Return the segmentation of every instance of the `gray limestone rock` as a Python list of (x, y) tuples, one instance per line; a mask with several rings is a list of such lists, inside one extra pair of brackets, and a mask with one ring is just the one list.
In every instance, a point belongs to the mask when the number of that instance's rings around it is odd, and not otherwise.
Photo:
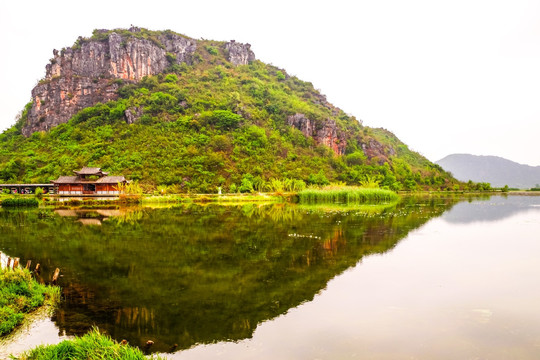
[[(145, 76), (158, 74), (165, 71), (170, 66), (171, 62), (191, 64), (193, 55), (197, 47), (197, 41), (169, 32), (164, 32), (158, 36), (158, 41), (132, 36), (126, 37), (112, 31), (105, 40), (87, 40), (80, 38), (74, 48), (66, 48), (61, 51), (54, 50), (52, 60), (46, 67), (46, 75), (32, 91), (33, 104), (22, 130), (23, 135), (29, 136), (36, 131), (45, 131), (56, 125), (67, 122), (72, 116), (82, 109), (100, 102), (104, 103), (118, 98), (117, 92), (119, 85), (118, 79), (128, 82), (137, 82)], [(246, 64), (255, 59), (249, 45), (232, 42), (226, 44), (231, 62), (235, 65)], [(142, 30), (132, 27), (129, 31), (135, 34)], [(108, 30), (98, 30), (97, 33), (106, 34)], [(126, 116), (128, 123), (131, 117)]]
[(253, 52), (250, 48), (251, 48), (251, 44), (246, 44), (238, 43), (234, 40), (229, 41), (231, 42), (226, 43), (225, 48), (228, 53), (228, 60), (236, 66), (239, 65), (246, 65), (255, 60), (255, 56)]

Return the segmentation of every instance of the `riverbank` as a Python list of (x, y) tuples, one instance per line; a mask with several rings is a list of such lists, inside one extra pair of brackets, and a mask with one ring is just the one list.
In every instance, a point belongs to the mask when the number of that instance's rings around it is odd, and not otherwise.
[(104, 359), (121, 360), (127, 359), (134, 360), (146, 360), (150, 359), (157, 360), (165, 359), (157, 355), (153, 355), (145, 356), (143, 352), (137, 348), (133, 347), (126, 343), (120, 343), (112, 339), (107, 335), (100, 333), (98, 329), (94, 328), (93, 330), (81, 337), (75, 337), (61, 342), (55, 345), (40, 345), (14, 358), (18, 360), (44, 360), (67, 359), (75, 359), (98, 360)]
[(22, 269), (17, 267), (13, 268), (7, 266), (0, 270), (0, 304), (0, 337), (5, 337), (18, 327), (23, 324), (30, 314), (41, 307), (53, 308), (58, 302), (60, 298), (60, 288), (56, 286), (50, 286), (41, 284), (34, 279), (28, 269)]
[[(299, 202), (302, 192), (275, 192), (271, 193), (241, 193), (219, 194), (174, 194), (156, 195), (152, 194), (134, 195), (121, 195), (115, 198), (69, 197), (49, 196), (45, 195), (39, 202), (39, 206), (51, 207), (56, 209), (63, 208), (98, 209), (109, 208), (115, 208), (126, 205), (140, 205), (187, 203), (224, 203), (228, 204), (254, 202), (258, 203), (279, 202)], [(317, 192), (313, 199), (318, 198), (329, 198), (338, 202), (343, 202), (342, 200), (348, 198), (358, 198), (359, 202), (395, 201), (394, 196), (385, 194), (381, 199), (377, 190), (381, 193), (386, 192), (402, 196), (474, 196), (511, 195), (540, 196), (540, 191), (533, 191), (521, 190), (504, 192), (500, 190), (488, 191), (426, 191), (410, 192), (400, 191), (396, 193), (380, 189), (361, 189), (366, 195), (355, 194), (356, 190), (349, 190), (362, 188), (344, 186), (343, 191), (339, 192), (334, 189), (329, 190), (319, 189), (305, 189), (303, 193), (310, 193)], [(0, 207), (2, 202), (13, 198), (13, 195), (0, 194)], [(35, 200), (35, 195), (17, 195), (16, 198)]]

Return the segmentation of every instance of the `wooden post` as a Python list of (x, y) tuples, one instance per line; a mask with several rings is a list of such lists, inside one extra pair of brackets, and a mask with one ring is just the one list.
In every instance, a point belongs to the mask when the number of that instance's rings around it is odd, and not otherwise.
[(11, 257), (8, 257), (6, 269), (10, 269), (11, 261), (12, 260)]
[(14, 259), (13, 268), (13, 269), (17, 268), (19, 264), (20, 258), (19, 259), (18, 257)]
[(33, 261), (29, 260), (28, 260), (26, 264), (26, 268), (25, 266), (26, 269), (30, 269), (31, 263)]
[(56, 269), (53, 276), (52, 280), (52, 284), (56, 285), (60, 271), (60, 270), (61, 269), (57, 268)]
[(40, 272), (40, 266), (39, 262), (36, 266), (35, 270), (34, 271), (34, 272), (39, 274)]

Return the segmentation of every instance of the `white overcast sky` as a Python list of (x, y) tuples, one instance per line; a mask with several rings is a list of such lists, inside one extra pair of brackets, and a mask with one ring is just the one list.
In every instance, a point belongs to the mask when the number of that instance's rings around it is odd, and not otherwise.
[(486, 0), (418, 1), (395, 0), (271, 1), (240, 0), (190, 1), (57, 1), (1, 0), (0, 8), (0, 130), (11, 127), (17, 114), (30, 99), (31, 89), (45, 73), (45, 66), (52, 55), (52, 50), (72, 45), (78, 36), (90, 36), (94, 28), (127, 28), (132, 24), (154, 30), (170, 29), (194, 38), (249, 42), (258, 59), (285, 69), (303, 80), (312, 82), (335, 105), (373, 127), (383, 127), (393, 132), (412, 149), (435, 161), (453, 152), (500, 156), (525, 164), (540, 166), (539, 136), (540, 131), (540, 1), (510, 0), (506, 1)]

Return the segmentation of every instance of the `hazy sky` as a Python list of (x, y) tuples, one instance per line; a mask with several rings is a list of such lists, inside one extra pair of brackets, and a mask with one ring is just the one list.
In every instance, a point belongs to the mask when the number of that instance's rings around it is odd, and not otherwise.
[(94, 28), (127, 28), (132, 24), (154, 30), (170, 29), (191, 37), (227, 41), (232, 39), (250, 43), (258, 59), (285, 69), (303, 80), (312, 82), (335, 105), (373, 127), (383, 127), (393, 132), (412, 149), (435, 161), (451, 153), (466, 153), (501, 156), (523, 164), (540, 165), (539, 137), (540, 131), (540, 1), (452, 0), (334, 1), (236, 1), (148, 1), (14, 1), (1, 0), (0, 9), (0, 131), (14, 124), (16, 115), (30, 99), (31, 89), (43, 75), (53, 50), (72, 45), (78, 36), (90, 36)]

